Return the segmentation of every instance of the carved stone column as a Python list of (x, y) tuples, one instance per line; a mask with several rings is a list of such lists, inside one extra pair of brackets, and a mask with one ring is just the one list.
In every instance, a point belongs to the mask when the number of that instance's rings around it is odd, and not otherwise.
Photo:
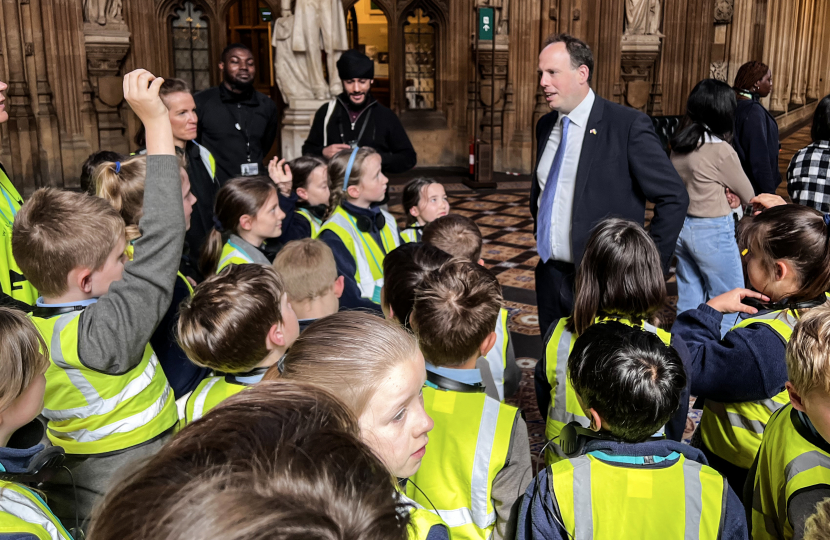
[(820, 88), (822, 76), (821, 61), (828, 35), (826, 28), (826, 20), (828, 3), (823, 1), (816, 4), (816, 11), (812, 27), (813, 37), (811, 51), (808, 57), (807, 82), (806, 98), (810, 100), (820, 99), (823, 95)]
[(97, 115), (99, 148), (129, 154), (129, 144), (125, 133), (126, 127), (121, 117), (120, 106), (123, 100), (122, 78), (119, 74), (121, 65), (130, 47), (130, 33), (123, 21), (109, 20), (103, 25), (93, 22), (85, 22), (84, 27), (85, 44), (89, 76), (94, 98), (93, 105)]
[(4, 164), (10, 171), (12, 181), (24, 197), (33, 192), (40, 184), (40, 172), (38, 160), (30, 157), (38, 154), (37, 122), (31, 104), (30, 93), (25, 74), (24, 68), (26, 61), (24, 52), (34, 48), (31, 43), (24, 43), (24, 38), (20, 32), (20, 16), (18, 0), (2, 0), (2, 22), (6, 36), (8, 75), (8, 84), (6, 108), (10, 118), (8, 124), (10, 159), (4, 160)]
[(646, 111), (652, 89), (652, 71), (661, 47), (661, 37), (657, 35), (624, 35), (622, 39), (621, 76), (625, 84), (625, 101), (627, 105), (644, 112)]
[[(753, 14), (753, 2), (750, 0), (734, 0), (731, 24), (731, 37), (726, 75), (726, 82), (731, 85), (734, 83), (735, 77), (738, 69), (745, 63), (750, 60), (750, 51), (752, 44), (752, 34), (754, 25)], [(727, 0), (719, 0), (719, 4)]]
[(795, 47), (795, 61), (793, 62), (792, 89), (790, 97), (790, 102), (796, 105), (803, 105), (805, 102), (805, 95), (807, 88), (807, 77), (806, 68), (809, 63), (807, 56), (811, 46), (813, 23), (814, 0), (803, 0), (797, 15), (797, 24), (795, 36), (797, 36), (798, 40)]
[(33, 99), (39, 140), (38, 151), (43, 185), (63, 187), (63, 172), (58, 121), (53, 101), (53, 95), (49, 80), (45, 52), (43, 19), (40, 0), (31, 0), (27, 2), (21, 2), (21, 15), (29, 65), (34, 67), (33, 71), (35, 83)]

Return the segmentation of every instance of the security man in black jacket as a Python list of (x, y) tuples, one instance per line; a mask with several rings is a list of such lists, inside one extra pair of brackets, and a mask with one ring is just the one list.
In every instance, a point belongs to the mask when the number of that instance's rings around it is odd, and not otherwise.
[(370, 90), (374, 75), (374, 62), (358, 50), (350, 50), (342, 54), (337, 63), (338, 72), (344, 86), (345, 91), (316, 112), (309, 135), (302, 148), (303, 155), (321, 156), (328, 160), (338, 152), (349, 147), (366, 146), (373, 148), (381, 155), (383, 174), (400, 173), (413, 168), (417, 161), (417, 155), (400, 121), (392, 111), (378, 102), (372, 95)]
[(203, 90), (194, 96), (198, 113), (198, 131), (197, 142), (207, 148), (214, 155), (217, 165), (217, 179), (222, 186), (230, 179), (239, 176), (267, 175), (267, 166), (262, 162), (270, 150), (276, 137), (279, 121), (276, 104), (267, 96), (255, 90), (253, 84), (256, 69), (251, 50), (243, 44), (234, 43), (224, 49), (219, 67), (222, 71), (224, 80), (219, 86)]

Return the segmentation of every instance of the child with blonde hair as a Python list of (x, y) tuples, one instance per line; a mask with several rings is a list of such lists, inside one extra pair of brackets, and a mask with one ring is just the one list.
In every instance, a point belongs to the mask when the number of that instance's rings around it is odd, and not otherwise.
[(385, 197), (388, 180), (381, 171), (381, 155), (369, 147), (342, 150), (331, 159), (328, 170), (330, 180), (333, 186), (329, 215), (321, 230), (319, 238), (331, 248), (337, 264), (338, 274), (345, 277), (344, 291), (341, 301), (341, 307), (349, 309), (362, 307), (380, 311), (380, 294), (383, 284), (383, 260), (386, 254), (401, 244), (394, 217), (377, 206)]
[(805, 538), (806, 519), (815, 513), (819, 502), (830, 497), (830, 307), (822, 306), (810, 310), (799, 319), (787, 345), (786, 358), (788, 380), (785, 384), (789, 402), (772, 415), (766, 426), (759, 451), (751, 468), (745, 486), (745, 504), (751, 516), (751, 533), (753, 540)]
[(22, 312), (0, 307), (0, 469), (4, 478), (0, 481), (0, 537), (10, 535), (16, 538), (46, 538), (58, 540), (73, 540), (71, 536), (38, 493), (27, 486), (22, 480), (37, 478), (46, 464), (60, 460), (63, 453), (60, 448), (46, 447), (40, 442), (44, 436), (44, 426), (37, 418), (43, 407), (45, 383), (44, 374), (49, 366), (48, 346), (31, 321)]
[(145, 70), (135, 70), (124, 77), (124, 97), (146, 127), (148, 147), (141, 237), (134, 242), (135, 258), (126, 264), (125, 222), (109, 203), (89, 195), (45, 188), (34, 193), (15, 217), (12, 242), (15, 259), (42, 295), (31, 319), (49, 345), (50, 366), (47, 372), (43, 415), (48, 419), (48, 438), (72, 456), (70, 474), (60, 473), (45, 486), (57, 516), (63, 519), (86, 518), (117, 472), (160, 448), (178, 421), (173, 393), (148, 341), (170, 303), (184, 240), (185, 227), (180, 176), (167, 109), (157, 94), (162, 81)]
[(184, 423), (189, 423), (202, 417), (209, 410), (226, 398), (261, 380), (266, 371), (280, 359), (299, 334), (297, 318), (289, 302), (282, 279), (272, 267), (254, 265), (231, 265), (197, 286), (193, 295), (181, 305), (178, 327), (179, 344), (194, 364), (212, 370), (215, 375), (202, 381), (187, 400)]
[(273, 266), (282, 277), (289, 301), (298, 319), (301, 333), (315, 320), (339, 312), (339, 299), (343, 293), (344, 280), (343, 276), (338, 276), (335, 260), (330, 248), (323, 242), (309, 238), (288, 242), (276, 256)]

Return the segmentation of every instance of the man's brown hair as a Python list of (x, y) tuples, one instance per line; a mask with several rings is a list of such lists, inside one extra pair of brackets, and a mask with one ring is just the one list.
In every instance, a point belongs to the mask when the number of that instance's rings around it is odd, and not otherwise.
[(45, 341), (33, 323), (23, 312), (0, 306), (0, 414), (4, 410), (25, 391), (35, 377), (44, 373), (49, 366), (48, 350)]
[(257, 366), (268, 354), (266, 339), (271, 326), (282, 322), (281, 299), (285, 289), (281, 278), (273, 268), (257, 264), (230, 265), (197, 286), (193, 295), (185, 300), (180, 307), (178, 327), (178, 343), (191, 361), (200, 366), (228, 373), (246, 372)]
[(70, 271), (79, 267), (97, 270), (103, 267), (108, 257), (119, 241), (125, 240), (125, 224), (119, 213), (105, 200), (85, 194), (59, 190), (52, 188), (43, 188), (36, 191), (21, 208), (14, 220), (12, 236), (12, 254), (25, 276), (44, 297), (56, 297), (66, 292), (68, 286), (67, 279)]
[(801, 316), (787, 345), (786, 352), (786, 360), (788, 377), (797, 392), (803, 396), (815, 390), (830, 395), (830, 308), (826, 304), (809, 310)]
[(456, 258), (446, 263), (440, 268), (424, 278), (417, 292), (410, 320), (419, 340), (419, 344), (426, 360), (436, 366), (457, 366), (471, 359), (479, 350), (483, 342), (495, 327), (503, 300), (501, 288), (495, 276), (488, 270), (477, 264)]
[(289, 300), (293, 302), (301, 302), (323, 296), (330, 291), (338, 276), (335, 259), (331, 250), (323, 241), (307, 238), (289, 242), (280, 250), (273, 262), (273, 266), (282, 277)]
[(472, 219), (458, 214), (448, 214), (433, 221), (424, 228), (422, 239), (423, 243), (432, 245), (455, 257), (477, 262), (481, 257), (483, 241), (481, 231)]
[(220, 538), (227, 540), (260, 539), (287, 540), (313, 539), (322, 540), (406, 540), (410, 518), (405, 504), (396, 494), (393, 479), (383, 464), (360, 439), (357, 421), (334, 396), (312, 385), (290, 381), (260, 383), (223, 401), (203, 418), (187, 426), (146, 464), (110, 490), (94, 513), (89, 537), (99, 540), (206, 540)]

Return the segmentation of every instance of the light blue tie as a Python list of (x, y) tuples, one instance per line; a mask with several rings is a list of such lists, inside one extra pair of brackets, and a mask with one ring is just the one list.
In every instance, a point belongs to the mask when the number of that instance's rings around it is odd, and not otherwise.
[(550, 234), (553, 205), (559, 177), (566, 149), (568, 129), (571, 120), (565, 115), (562, 119), (562, 135), (549, 172), (542, 196), (538, 214), (537, 239), (537, 251), (542, 261), (547, 262), (551, 256)]

